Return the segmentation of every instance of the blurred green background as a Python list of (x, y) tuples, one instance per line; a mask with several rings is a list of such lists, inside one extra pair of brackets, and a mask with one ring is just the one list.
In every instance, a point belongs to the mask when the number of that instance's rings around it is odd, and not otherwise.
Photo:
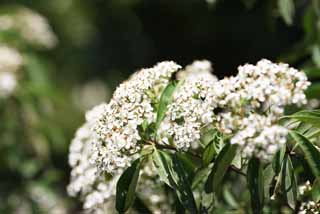
[[(78, 200), (68, 197), (65, 188), (68, 183), (70, 170), (68, 166), (68, 147), (76, 129), (84, 120), (84, 112), (93, 106), (109, 99), (115, 87), (137, 69), (150, 66), (162, 60), (173, 60), (184, 66), (195, 60), (207, 59), (213, 62), (214, 72), (219, 77), (234, 74), (238, 65), (248, 62), (253, 63), (264, 57), (271, 60), (288, 62), (292, 65), (305, 70), (314, 83), (308, 93), (309, 98), (317, 98), (319, 94), (320, 60), (320, 6), (318, 0), (156, 0), (20, 0), (0, 1), (0, 45), (7, 45), (16, 49), (23, 55), (24, 63), (19, 76), (17, 89), (10, 97), (0, 98), (0, 213), (75, 213), (82, 209)], [(28, 43), (17, 34), (2, 29), (1, 18), (2, 14), (14, 14), (15, 8), (30, 8), (46, 18), (57, 38), (57, 44), (52, 48), (41, 48)]]

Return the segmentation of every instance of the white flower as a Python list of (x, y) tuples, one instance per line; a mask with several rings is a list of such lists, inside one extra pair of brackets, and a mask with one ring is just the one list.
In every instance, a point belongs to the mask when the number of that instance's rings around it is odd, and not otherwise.
[(18, 51), (14, 49), (4, 45), (0, 45), (0, 97), (4, 97), (5, 98), (9, 96), (13, 93), (17, 86), (17, 73), (15, 73), (19, 70), (23, 63), (23, 59), (19, 52)]
[(210, 61), (195, 61), (194, 63), (186, 67), (186, 69), (177, 73), (182, 78), (183, 84), (179, 87), (178, 87), (174, 93), (172, 102), (168, 107), (167, 114), (157, 133), (162, 143), (167, 143), (168, 139), (172, 139), (175, 146), (181, 150), (188, 150), (190, 146), (194, 149), (198, 147), (197, 143), (200, 138), (200, 133), (201, 127), (212, 123), (214, 115), (213, 111), (217, 104), (216, 97), (212, 86), (217, 82), (217, 78), (210, 73), (212, 70)]
[(9, 13), (0, 15), (0, 31), (9, 30), (14, 30), (18, 32), (24, 40), (25, 39), (29, 44), (38, 45), (47, 48), (52, 48), (56, 45), (58, 41), (49, 24), (47, 20), (42, 16), (34, 11), (24, 7), (17, 7)]
[(142, 148), (139, 142), (141, 138), (138, 127), (145, 121), (149, 124), (155, 121), (156, 115), (153, 105), (159, 98), (161, 93), (171, 77), (171, 76), (181, 67), (173, 62), (163, 62), (158, 64), (154, 67), (149, 69), (143, 69), (133, 74), (129, 80), (121, 84), (116, 90), (113, 95), (113, 97), (107, 106), (105, 106), (104, 111), (101, 115), (95, 126), (95, 130), (101, 141), (94, 145), (95, 154), (94, 156), (95, 162), (99, 167), (101, 171), (105, 171), (111, 173), (118, 168), (124, 168), (129, 166), (131, 161), (136, 158), (136, 153)]
[(23, 59), (21, 55), (18, 51), (13, 48), (4, 45), (0, 45), (0, 72), (14, 72), (18, 70), (22, 65), (23, 63)]

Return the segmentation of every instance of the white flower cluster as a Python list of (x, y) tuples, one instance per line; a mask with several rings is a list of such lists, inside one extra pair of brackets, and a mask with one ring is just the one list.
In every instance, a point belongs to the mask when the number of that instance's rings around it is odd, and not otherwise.
[[(233, 144), (238, 144), (242, 149), (242, 155), (245, 157), (249, 157), (254, 156), (264, 160), (268, 160), (271, 159), (281, 146), (285, 144), (288, 131), (287, 129), (281, 126), (277, 125), (273, 125), (273, 122), (271, 118), (257, 114), (249, 114), (249, 116), (235, 121), (232, 121), (230, 112), (220, 116), (223, 118), (222, 122), (226, 124), (226, 120), (230, 122), (231, 121), (236, 124), (239, 131), (231, 138), (230, 143)], [(234, 128), (233, 127), (232, 123), (228, 127)], [(224, 116), (227, 114), (227, 117)]]
[(312, 190), (312, 185), (311, 187), (310, 181), (306, 181), (305, 184), (299, 186), (298, 189), (300, 195), (304, 195)]
[[(94, 146), (99, 139), (97, 138), (96, 133), (92, 131), (92, 126), (97, 118), (97, 116), (101, 114), (105, 104), (101, 104), (90, 111), (86, 115), (86, 122), (83, 126), (79, 128), (70, 146), (69, 164), (72, 168), (71, 175), (71, 181), (67, 188), (69, 196), (75, 196), (80, 195), (84, 203), (83, 208), (91, 213), (112, 213), (115, 207), (116, 186), (119, 178), (123, 171), (121, 168), (111, 174), (101, 174), (95, 164), (91, 161), (95, 154)], [(157, 178), (153, 167), (152, 162), (147, 162), (141, 170), (141, 173), (138, 186), (139, 197), (148, 203), (149, 209), (154, 210), (154, 213), (159, 213), (170, 208), (165, 197), (162, 185)]]
[[(196, 149), (197, 141), (201, 138), (201, 128), (212, 125), (224, 134), (231, 135), (231, 144), (239, 144), (242, 150), (242, 156), (247, 157), (255, 156), (264, 159), (268, 159), (286, 142), (287, 130), (283, 127), (277, 125), (277, 119), (283, 114), (285, 106), (293, 104), (299, 105), (306, 104), (307, 101), (304, 92), (309, 85), (305, 74), (285, 64), (276, 64), (264, 59), (254, 65), (247, 64), (238, 68), (239, 73), (235, 76), (218, 80), (211, 73), (212, 70), (210, 64), (206, 61), (198, 61), (187, 67), (185, 71), (180, 71), (178, 74), (183, 84), (177, 88), (174, 94), (173, 102), (169, 105), (167, 115), (158, 132), (159, 137), (162, 143), (167, 144), (173, 144), (179, 149), (184, 150), (188, 150), (190, 146)], [(214, 114), (217, 107), (220, 112)]]
[(143, 69), (135, 74), (127, 81), (121, 84), (116, 90), (110, 102), (105, 106), (104, 111), (95, 127), (96, 132), (100, 138), (100, 142), (95, 145), (96, 150), (95, 155), (95, 161), (101, 171), (105, 171), (111, 173), (119, 168), (124, 168), (130, 165), (131, 161), (137, 157), (133, 156), (140, 150), (141, 146), (139, 142), (142, 140), (138, 129), (141, 124), (145, 122), (149, 124), (155, 121), (156, 115), (153, 105), (160, 96), (162, 91), (169, 81), (174, 72), (175, 72), (181, 67), (173, 62), (163, 62), (158, 64), (154, 67), (149, 69)]
[(218, 96), (219, 98), (219, 107), (225, 110), (217, 116), (217, 126), (219, 130), (226, 134), (232, 134), (231, 143), (239, 145), (242, 150), (242, 156), (247, 157), (255, 156), (262, 159), (268, 159), (286, 142), (287, 130), (283, 127), (277, 125), (277, 120), (284, 112), (284, 107), (291, 104), (300, 105), (308, 103), (304, 92), (310, 84), (307, 80), (306, 75), (302, 72), (290, 67), (286, 64), (276, 64), (264, 59), (260, 61), (255, 65), (247, 64), (238, 68), (239, 72), (237, 76), (221, 80), (221, 85), (217, 85), (217, 89), (222, 89)]
[(14, 49), (4, 45), (0, 45), (0, 98), (5, 98), (9, 96), (13, 93), (17, 86), (17, 72), (22, 65), (23, 63), (23, 59), (19, 52), (18, 51)]
[[(71, 182), (68, 188), (69, 194), (74, 196), (80, 194), (84, 201), (84, 207), (90, 209), (101, 210), (114, 204), (116, 184), (120, 175), (134, 160), (140, 156), (139, 152), (149, 139), (157, 143), (173, 145), (179, 150), (197, 149), (203, 131), (207, 128), (215, 128), (230, 138), (230, 143), (239, 145), (243, 157), (255, 156), (262, 159), (269, 159), (286, 141), (287, 129), (277, 124), (277, 120), (282, 114), (286, 105), (295, 104), (299, 105), (307, 103), (304, 93), (309, 84), (304, 74), (284, 64), (275, 64), (267, 60), (261, 60), (255, 65), (240, 66), (238, 75), (220, 80), (213, 75), (211, 65), (208, 61), (197, 61), (177, 73), (177, 77), (180, 81), (175, 90), (170, 104), (168, 105), (165, 117), (155, 134), (145, 140), (144, 127), (152, 127), (156, 121), (157, 108), (162, 92), (180, 66), (172, 62), (162, 62), (149, 69), (142, 69), (117, 88), (110, 102), (98, 106), (86, 114), (86, 123), (78, 131), (70, 147), (69, 162), (72, 168), (71, 177)], [(148, 207), (157, 213), (166, 212), (171, 212), (170, 201), (156, 177), (154, 170), (148, 161), (143, 167), (137, 193), (142, 200), (147, 202)]]
[(21, 36), (25, 40), (29, 43), (33, 45), (41, 46), (47, 48), (53, 48), (57, 43), (57, 38), (53, 32), (48, 22), (44, 17), (37, 13), (27, 8), (19, 7), (9, 13), (4, 14), (0, 16), (0, 31), (17, 31)]
[(216, 106), (216, 98), (212, 86), (217, 83), (217, 78), (211, 74), (212, 69), (211, 64), (207, 61), (195, 61), (194, 63), (186, 67), (185, 71), (179, 71), (178, 76), (182, 80), (182, 85), (175, 90), (173, 97), (173, 101), (168, 107), (167, 114), (158, 131), (159, 138), (163, 144), (168, 144), (172, 141), (177, 148), (183, 150), (188, 150), (191, 145), (194, 149), (198, 146), (197, 142), (200, 138), (200, 132), (202, 127), (213, 122), (213, 111)]
[(309, 201), (307, 202), (303, 202), (300, 207), (298, 214), (320, 214), (320, 202)]
[(69, 160), (69, 164), (72, 168), (71, 175), (71, 181), (67, 188), (69, 195), (73, 196), (80, 195), (84, 202), (84, 209), (91, 209), (111, 198), (115, 195), (116, 183), (122, 171), (119, 171), (113, 175), (108, 177), (104, 176), (98, 172), (96, 165), (91, 160), (94, 155), (93, 145), (98, 141), (96, 134), (92, 131), (92, 127), (100, 114), (101, 114), (103, 109), (106, 104), (101, 104), (86, 113), (86, 123), (77, 130), (75, 137), (72, 141), (70, 147)]

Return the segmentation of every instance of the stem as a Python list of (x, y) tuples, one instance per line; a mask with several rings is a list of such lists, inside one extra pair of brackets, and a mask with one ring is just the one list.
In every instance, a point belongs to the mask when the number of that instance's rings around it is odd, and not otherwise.
[(229, 169), (230, 169), (235, 172), (241, 175), (246, 176), (247, 176), (246, 173), (243, 172), (239, 169), (232, 165), (230, 165)]

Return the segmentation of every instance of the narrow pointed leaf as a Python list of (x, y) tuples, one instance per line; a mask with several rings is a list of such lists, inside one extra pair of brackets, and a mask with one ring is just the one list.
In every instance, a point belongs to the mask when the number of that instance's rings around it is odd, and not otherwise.
[(292, 0), (278, 0), (278, 6), (280, 14), (284, 20), (287, 25), (291, 25), (293, 22), (293, 17), (295, 12), (294, 1)]
[(261, 162), (257, 159), (256, 158), (252, 158), (249, 162), (248, 166), (247, 177), (247, 182), (250, 193), (251, 199), (252, 212), (255, 214), (263, 213), (262, 212), (264, 201), (264, 187), (263, 168)]
[(169, 165), (171, 161), (171, 158), (169, 154), (158, 150), (156, 149), (155, 148), (152, 156), (153, 158), (153, 162), (157, 170), (157, 172), (161, 180), (171, 187), (172, 187), (170, 182), (169, 179)]
[(119, 179), (117, 183), (116, 192), (116, 208), (119, 213), (123, 213), (128, 210), (133, 203), (135, 199), (135, 194), (136, 186), (138, 181), (141, 163), (140, 159), (137, 159), (137, 160), (133, 162), (131, 166), (127, 169), (124, 172)]
[(304, 111), (300, 111), (291, 115), (284, 116), (283, 118), (290, 118), (298, 120), (305, 123), (313, 125), (315, 127), (316, 127), (320, 128), (320, 110), (302, 110)]
[(207, 193), (216, 191), (216, 188), (220, 185), (227, 170), (230, 165), (236, 154), (237, 146), (229, 143), (227, 143), (222, 149), (218, 155), (216, 159), (212, 170), (206, 182), (205, 186), (205, 190)]
[(197, 209), (193, 194), (191, 188), (186, 171), (183, 166), (177, 155), (173, 155), (166, 152), (155, 149), (153, 156), (153, 159), (159, 175), (162, 180), (167, 183), (170, 187), (174, 189), (177, 196), (180, 202), (184, 208), (188, 210), (192, 213), (196, 213)]
[(155, 126), (157, 131), (158, 127), (159, 129), (160, 124), (164, 118), (166, 113), (168, 104), (170, 104), (171, 100), (172, 100), (172, 96), (174, 92), (176, 87), (176, 83), (174, 82), (170, 82), (164, 90), (161, 95), (158, 109), (157, 113), (156, 126)]
[(284, 177), (283, 175), (282, 180), (283, 178), (282, 185), (282, 192), (284, 195), (286, 199), (289, 206), (294, 210), (295, 210), (296, 203), (297, 199), (297, 184), (293, 166), (289, 155), (286, 155), (283, 161), (283, 165), (282, 169)]
[(295, 131), (290, 131), (290, 134), (294, 140), (298, 143), (299, 147), (301, 148), (310, 167), (313, 173), (316, 177), (320, 177), (320, 152), (306, 137)]

